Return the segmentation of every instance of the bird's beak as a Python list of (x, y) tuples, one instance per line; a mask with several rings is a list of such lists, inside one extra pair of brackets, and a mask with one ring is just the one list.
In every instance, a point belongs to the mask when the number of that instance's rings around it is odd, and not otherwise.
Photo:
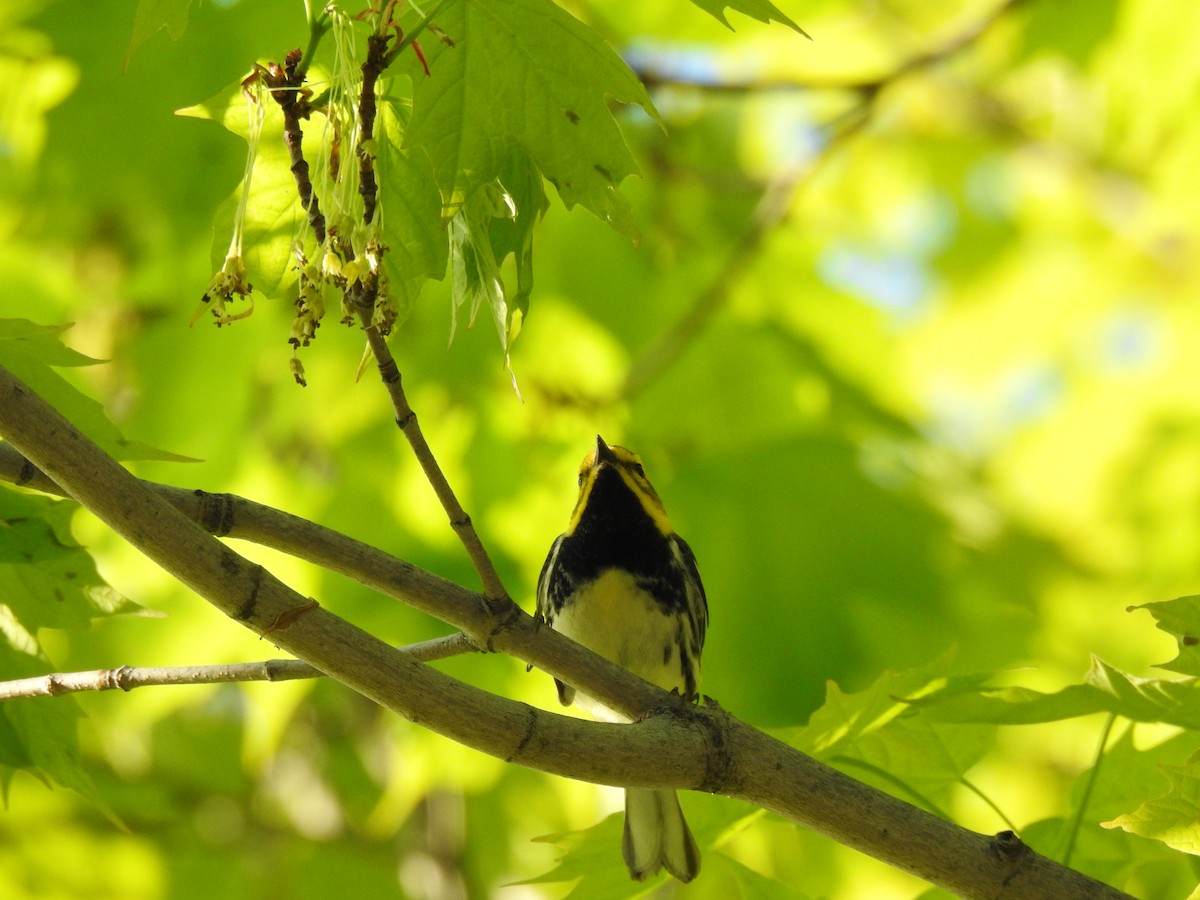
[(603, 463), (612, 464), (616, 464), (618, 461), (616, 457), (600, 435), (596, 435), (596, 448), (595, 448), (597, 464)]

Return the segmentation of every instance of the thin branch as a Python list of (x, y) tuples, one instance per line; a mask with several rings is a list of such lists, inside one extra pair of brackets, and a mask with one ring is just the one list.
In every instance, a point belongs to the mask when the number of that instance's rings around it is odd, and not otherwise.
[(651, 65), (632, 64), (631, 69), (647, 89), (674, 88), (710, 94), (749, 95), (778, 92), (844, 92), (866, 94), (875, 93), (911, 73), (946, 60), (974, 43), (1002, 17), (1027, 0), (1003, 0), (989, 12), (949, 39), (926, 50), (909, 56), (879, 74), (853, 78), (820, 76), (801, 78), (761, 78), (738, 80), (699, 79)]
[(763, 192), (748, 226), (726, 258), (726, 262), (679, 320), (631, 364), (618, 396), (626, 400), (640, 392), (683, 354), (725, 305), (742, 277), (751, 269), (767, 238), (786, 218), (797, 192), (831, 156), (831, 149), (859, 131), (868, 121), (869, 100), (865, 100), (839, 118), (836, 132), (819, 156), (791, 168), (770, 183)]
[[(52, 696), (81, 692), (119, 690), (127, 692), (137, 687), (239, 683), (257, 681), (273, 682), (324, 677), (324, 673), (299, 659), (273, 659), (257, 662), (191, 666), (141, 667), (124, 666), (106, 669), (52, 674), (0, 682), (0, 702), (23, 697)], [(397, 649), (424, 663), (478, 650), (466, 635), (459, 633), (404, 646)]]
[[(398, 651), (307, 600), (206, 533), (100, 449), (5, 368), (0, 365), (0, 434), (56, 483), (139, 550), (230, 617), (374, 701), (452, 739), (499, 758), (566, 777), (620, 786), (697, 789), (736, 797), (795, 819), (841, 842), (965, 897), (1035, 900), (1103, 900), (1128, 896), (1038, 855), (1008, 831), (991, 838), (971, 832), (852, 779), (740, 721), (716, 707), (694, 707), (625, 673), (636, 692), (647, 689), (661, 700), (652, 714), (630, 724), (590, 722), (541, 710), (468, 686)], [(537, 642), (560, 639), (578, 654), (588, 654), (548, 628), (538, 630)], [(583, 680), (577, 685), (607, 704), (608, 699)]]
[(462, 507), (431, 450), (404, 392), (399, 368), (378, 328), (370, 322), (369, 313), (360, 306), (359, 313), (370, 350), (376, 362), (381, 378), (392, 402), (396, 423), (406, 438), (445, 512), (453, 529), (463, 545), (481, 581), (486, 602), (497, 610), (502, 610), (512, 604), (497, 572), (469, 516)]
[[(347, 304), (356, 311), (392, 402), (398, 427), (402, 430), (480, 578), (489, 612), (519, 613), (504, 588), (498, 574), (477, 533), (431, 451), (403, 390), (400, 372), (386, 344), (385, 334), (375, 322), (375, 307), (379, 294), (378, 274), (367, 273), (347, 289)], [(311, 106), (301, 87), (304, 79), (299, 50), (289, 54), (282, 69), (276, 63), (263, 70), (267, 85), (283, 111), (285, 140), (292, 160), (292, 170), (303, 207), (308, 211), (310, 224), (319, 241), (325, 242), (326, 228), (311, 181), (308, 163), (304, 158), (299, 120), (311, 115)], [(363, 65), (364, 80), (360, 102), (363, 136), (358, 148), (360, 163), (360, 189), (363, 193), (366, 222), (370, 222), (374, 213), (377, 188), (370, 146), (363, 143), (372, 137), (376, 105), (374, 91), (376, 79), (393, 57), (385, 53), (389, 40), (383, 35), (389, 26), (390, 4), (377, 32), (368, 39), (368, 59)], [(350, 260), (355, 254), (348, 242), (340, 248)], [(407, 41), (399, 40), (397, 46), (407, 46), (420, 28)], [(428, 25), (427, 17), (420, 27)]]
[[(445, 6), (446, 0), (438, 3), (428, 15), (423, 15), (416, 26), (407, 34), (401, 32), (399, 22), (396, 18), (398, 0), (388, 0), (383, 4), (376, 30), (367, 38), (367, 56), (361, 67), (363, 77), (359, 107), (361, 131), (357, 149), (360, 171), (358, 189), (364, 204), (364, 220), (368, 225), (372, 222), (377, 204), (378, 185), (375, 167), (374, 124), (377, 111), (376, 86), (378, 79), (405, 48), (413, 46), (428, 76), (429, 69), (415, 39), (431, 24), (432, 18)], [(394, 46), (389, 47), (393, 30), (397, 34)]]
[(356, 151), (359, 162), (359, 190), (364, 206), (364, 222), (369, 225), (373, 220), (377, 203), (378, 186), (375, 169), (374, 124), (377, 112), (377, 102), (375, 94), (377, 81), (387, 64), (388, 35), (376, 32), (367, 37), (367, 56), (361, 67), (363, 77), (359, 104), (360, 136)]
[(275, 62), (260, 70), (271, 95), (281, 108), (284, 121), (283, 134), (291, 161), (290, 169), (295, 180), (302, 207), (306, 212), (309, 223), (319, 243), (324, 243), (326, 236), (326, 222), (311, 180), (310, 168), (303, 152), (303, 134), (300, 121), (311, 116), (312, 108), (307, 93), (303, 88), (308, 60), (302, 60), (300, 50), (288, 53), (283, 68)]
[[(617, 399), (634, 396), (677, 360), (707, 327), (729, 298), (760, 252), (769, 234), (784, 221), (790, 210), (796, 193), (847, 140), (866, 126), (877, 98), (884, 88), (912, 73), (944, 61), (970, 46), (1022, 0), (1004, 0), (990, 12), (942, 44), (905, 60), (883, 75), (864, 79), (833, 82), (808, 82), (791, 86), (810, 90), (845, 91), (858, 95), (855, 105), (833, 123), (833, 133), (816, 158), (791, 168), (773, 180), (764, 191), (749, 224), (723, 266), (682, 317), (631, 365)], [(687, 83), (692, 87), (713, 91), (749, 92), (753, 88), (780, 89), (788, 85), (774, 82), (766, 84), (745, 84)], [(663, 76), (651, 70), (638, 73), (647, 86), (667, 83)]]

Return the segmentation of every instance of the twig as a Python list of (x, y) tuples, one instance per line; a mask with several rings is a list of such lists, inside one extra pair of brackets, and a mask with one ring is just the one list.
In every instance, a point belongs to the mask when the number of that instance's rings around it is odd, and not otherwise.
[[(346, 290), (347, 305), (356, 311), (392, 403), (397, 424), (403, 432), (480, 578), (490, 613), (502, 613), (506, 622), (521, 612), (509, 598), (495, 568), (471, 522), (432, 453), (402, 388), (400, 372), (386, 344), (385, 331), (375, 320), (375, 307), (379, 294), (379, 280), (376, 272), (366, 272)], [(290, 52), (282, 71), (275, 63), (264, 71), (270, 91), (283, 110), (285, 139), (292, 159), (292, 169), (303, 206), (308, 210), (310, 223), (319, 241), (325, 241), (325, 218), (320, 212), (302, 150), (299, 120), (311, 114), (311, 106), (300, 88), (303, 81), (299, 51)], [(387, 29), (392, 26), (389, 7), (384, 13), (378, 30), (368, 39), (368, 59), (363, 65), (364, 78), (360, 100), (363, 139), (359, 141), (360, 187), (364, 201), (364, 217), (369, 223), (375, 211), (377, 188), (370, 145), (363, 142), (371, 140), (376, 109), (374, 90), (377, 77), (394, 57), (388, 51)], [(398, 46), (407, 46), (430, 21), (427, 17), (413, 34), (396, 42)], [(349, 260), (354, 258), (354, 251), (348, 242), (340, 248)]]
[(993, 9), (947, 41), (922, 52), (911, 55), (881, 74), (854, 78), (832, 77), (782, 78), (762, 78), (739, 80), (719, 80), (694, 78), (651, 65), (632, 63), (630, 68), (648, 90), (665, 87), (715, 94), (752, 95), (776, 92), (844, 92), (868, 94), (876, 92), (912, 72), (943, 61), (969, 46), (1006, 14), (1027, 0), (1002, 0)]
[[(389, 39), (385, 33), (374, 32), (367, 39), (367, 56), (361, 67), (363, 76), (359, 107), (361, 132), (356, 150), (359, 163), (359, 190), (364, 206), (364, 222), (370, 224), (373, 220), (377, 203), (378, 187), (375, 170), (374, 126), (377, 110), (375, 91), (377, 80), (387, 66), (387, 51)], [(386, 25), (381, 23), (381, 31)]]
[(481, 581), (486, 603), (495, 611), (501, 611), (510, 606), (514, 607), (491, 560), (468, 515), (461, 505), (428, 444), (402, 387), (401, 373), (379, 329), (371, 324), (366, 311), (360, 308), (359, 313), (371, 352), (375, 360), (383, 383), (389, 394), (394, 410), (396, 423), (407, 440), (449, 519), (450, 525), (462, 543)]
[[(56, 673), (4, 682), (0, 682), (0, 702), (18, 698), (59, 695), (88, 691), (131, 690), (138, 687), (268, 681), (273, 682), (321, 677), (325, 674), (304, 661), (296, 659), (273, 659), (257, 662), (216, 665), (155, 667), (123, 667), (66, 673)], [(418, 660), (431, 661), (477, 650), (466, 635), (459, 633), (396, 648)]]
[[(834, 82), (810, 82), (790, 86), (804, 89), (847, 91), (857, 95), (857, 103), (833, 123), (834, 133), (815, 159), (794, 167), (772, 181), (764, 191), (750, 224), (720, 270), (680, 319), (631, 365), (617, 398), (627, 398), (639, 392), (679, 358), (725, 304), (739, 280), (750, 269), (768, 234), (786, 218), (796, 192), (844, 142), (868, 123), (872, 108), (883, 88), (914, 72), (946, 60), (972, 44), (1004, 15), (1024, 0), (1005, 0), (990, 12), (940, 46), (910, 57), (882, 76), (865, 79)], [(753, 87), (776, 89), (789, 86), (782, 83), (729, 85), (686, 82), (688, 86), (706, 90), (748, 91)], [(647, 85), (667, 83), (664, 77), (652, 72), (643, 72), (638, 74)]]
[(272, 96), (281, 108), (284, 120), (284, 138), (291, 161), (290, 169), (295, 180), (301, 203), (307, 214), (309, 223), (319, 243), (324, 243), (326, 236), (326, 222), (312, 184), (309, 165), (303, 154), (303, 133), (299, 122), (311, 116), (312, 108), (303, 86), (307, 63), (302, 67), (301, 50), (290, 51), (282, 68), (275, 62), (260, 70)]
[(868, 120), (869, 100), (864, 100), (839, 118), (837, 131), (822, 154), (804, 164), (795, 166), (767, 185), (759, 200), (749, 226), (727, 257), (724, 266), (701, 292), (683, 316), (648, 349), (631, 364), (618, 395), (618, 399), (627, 399), (642, 390), (680, 357), (726, 303), (735, 286), (752, 265), (768, 235), (786, 218), (796, 193), (831, 155), (828, 149), (835, 143), (843, 141), (863, 127)]
[[(359, 109), (361, 131), (357, 151), (360, 166), (359, 191), (364, 203), (364, 220), (368, 225), (372, 222), (377, 204), (378, 185), (375, 168), (374, 123), (377, 111), (376, 84), (378, 79), (404, 49), (412, 45), (428, 76), (429, 70), (416, 39), (431, 23), (432, 19), (446, 4), (447, 0), (442, 0), (407, 33), (402, 32), (396, 17), (396, 0), (388, 0), (383, 5), (376, 30), (367, 39), (367, 56), (361, 67), (363, 78)], [(391, 39), (389, 33), (394, 30), (397, 36), (394, 46), (389, 47)]]

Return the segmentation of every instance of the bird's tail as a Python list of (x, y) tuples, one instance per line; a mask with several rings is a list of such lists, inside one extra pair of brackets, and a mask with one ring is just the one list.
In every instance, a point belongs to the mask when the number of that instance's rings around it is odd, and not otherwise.
[(700, 867), (699, 850), (687, 824), (675, 792), (669, 790), (627, 789), (623, 847), (623, 855), (632, 877), (640, 881), (656, 873), (663, 868), (682, 882), (690, 882), (697, 874)]

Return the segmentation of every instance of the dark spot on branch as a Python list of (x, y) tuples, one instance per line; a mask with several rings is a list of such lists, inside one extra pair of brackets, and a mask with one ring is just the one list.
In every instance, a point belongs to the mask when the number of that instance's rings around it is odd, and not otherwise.
[[(237, 621), (250, 621), (255, 614), (259, 592), (261, 586), (262, 566), (254, 566), (253, 584), (248, 597), (238, 609), (233, 618)], [(236, 561), (236, 556), (230, 551), (227, 555)], [(223, 559), (223, 567), (230, 571), (229, 567)], [(234, 572), (238, 568), (235, 561)]]
[(229, 550), (224, 550), (221, 556), (220, 563), (223, 570), (227, 575), (234, 576), (239, 575), (241, 570), (240, 561), (238, 555)]
[(15, 483), (19, 486), (29, 483), (38, 475), (39, 471), (35, 465), (27, 458), (23, 458), (22, 464), (19, 471), (17, 479)]
[(998, 833), (991, 838), (989, 847), (1000, 861), (1008, 865), (1013, 865), (1029, 854), (1030, 850), (1012, 830), (1006, 830)]
[(234, 508), (234, 502), (232, 496), (226, 493), (215, 494), (196, 489), (192, 494), (197, 498), (199, 505), (198, 513), (200, 526), (214, 536), (225, 536), (231, 531), (235, 521)]
[(706, 771), (699, 789), (711, 793), (717, 793), (727, 784), (733, 765), (733, 758), (726, 744), (723, 722), (725, 718), (709, 714), (703, 715), (691, 714), (689, 721), (698, 724), (703, 730), (707, 751), (705, 755)]
[(127, 692), (131, 691), (135, 685), (131, 682), (134, 671), (131, 666), (125, 665), (110, 671), (110, 681), (112, 686)]
[[(380, 360), (377, 356), (377, 363), (382, 382), (386, 385), (399, 384), (401, 378), (399, 370), (394, 358), (390, 357)], [(406, 427), (408, 423), (408, 416), (406, 420), (400, 427)], [(415, 416), (410, 410), (409, 416)]]
[(514, 751), (505, 761), (512, 762), (520, 757), (532, 739), (536, 731), (537, 721), (537, 711), (531, 707), (527, 707), (528, 713), (528, 720), (527, 725), (522, 737)]
[(565, 115), (572, 124), (579, 124), (580, 118), (578, 114), (572, 110), (569, 109), (565, 110)]
[(522, 619), (524, 612), (507, 596), (495, 597), (484, 596), (484, 603), (488, 613), (496, 622), (487, 635), (483, 652), (495, 652), (494, 639), (503, 632), (509, 629)]

